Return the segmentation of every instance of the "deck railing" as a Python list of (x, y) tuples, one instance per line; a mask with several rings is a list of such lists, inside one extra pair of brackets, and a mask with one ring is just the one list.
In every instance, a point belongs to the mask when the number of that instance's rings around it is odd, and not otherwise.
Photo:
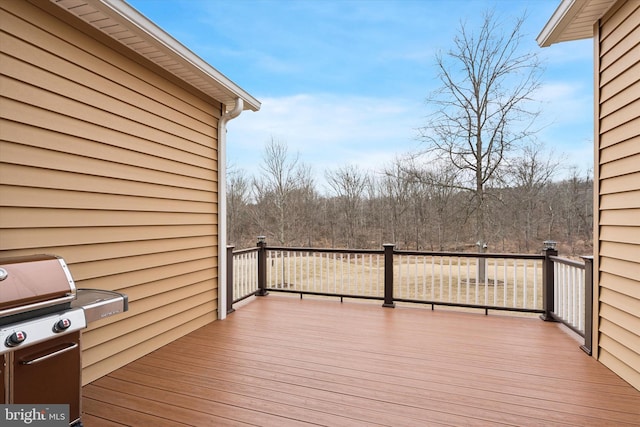
[(586, 339), (584, 349), (587, 353), (591, 353), (592, 314), (593, 268), (592, 263), (593, 257), (583, 257), (583, 262), (566, 259), (550, 255), (549, 260), (553, 263), (554, 281), (554, 308), (551, 314), (554, 320), (561, 322)]
[(424, 304), (434, 306), (451, 306), (488, 310), (500, 310), (541, 314), (542, 319), (562, 322), (585, 338), (584, 350), (590, 352), (590, 262), (588, 258), (582, 263), (558, 257), (554, 247), (546, 248), (540, 255), (518, 254), (407, 251), (396, 250), (393, 244), (384, 245), (383, 250), (366, 250), (280, 247), (268, 246), (261, 238), (257, 247), (238, 251), (228, 248), (228, 311), (232, 311), (233, 304), (253, 295), (265, 295), (269, 292), (279, 292), (333, 297), (381, 300), (384, 307), (394, 307), (397, 302)]
[(237, 303), (247, 298), (255, 295), (258, 289), (258, 262), (259, 248), (252, 248), (235, 251), (232, 245), (227, 248), (227, 312), (233, 312), (233, 304)]

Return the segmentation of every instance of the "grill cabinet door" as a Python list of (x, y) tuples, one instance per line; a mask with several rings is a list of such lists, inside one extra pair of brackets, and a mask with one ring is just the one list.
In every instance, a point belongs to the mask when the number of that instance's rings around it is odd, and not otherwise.
[(6, 355), (2, 354), (4, 355), (0, 355), (0, 381), (1, 379), (0, 386), (0, 404), (7, 404), (6, 398), (7, 394), (6, 387), (8, 386), (8, 382), (6, 360)]
[(81, 373), (79, 340), (80, 332), (73, 332), (23, 349), (15, 350), (13, 377), (13, 403), (20, 404), (70, 404), (70, 422), (76, 421), (80, 416), (80, 409)]

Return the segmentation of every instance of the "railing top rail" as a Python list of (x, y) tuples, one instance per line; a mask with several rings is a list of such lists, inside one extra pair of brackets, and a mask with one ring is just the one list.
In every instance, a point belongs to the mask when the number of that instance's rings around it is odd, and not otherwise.
[(260, 249), (257, 247), (250, 247), (252, 248), (248, 248), (237, 250), (233, 250), (233, 255), (238, 254), (247, 253), (257, 251)]
[[(545, 256), (541, 254), (518, 254), (496, 253), (460, 252), (434, 251), (420, 251), (394, 250), (394, 254), (399, 255), (424, 256), (440, 256), (451, 257), (484, 258), (517, 259), (544, 260)], [(384, 254), (384, 250), (368, 249), (321, 248), (301, 247), (266, 246), (265, 250), (277, 251), (300, 252), (323, 253), (361, 254), (373, 254), (380, 255)], [(257, 250), (257, 248), (252, 248), (252, 250)]]
[(550, 256), (549, 258), (555, 263), (563, 264), (566, 265), (582, 269), (585, 269), (585, 265), (583, 262), (559, 257), (557, 256)]
[(356, 249), (321, 248), (314, 248), (292, 247), (288, 247), (268, 246), (264, 249), (268, 250), (277, 251), (302, 252), (329, 253), (361, 254), (377, 254), (381, 255), (385, 252), (382, 250)]
[(543, 260), (545, 257), (541, 254), (516, 254), (494, 253), (464, 252), (450, 252), (428, 251), (412, 251), (401, 250), (393, 252), (400, 255), (435, 256), (457, 257), (480, 258), (492, 258), (515, 259), (522, 259)]

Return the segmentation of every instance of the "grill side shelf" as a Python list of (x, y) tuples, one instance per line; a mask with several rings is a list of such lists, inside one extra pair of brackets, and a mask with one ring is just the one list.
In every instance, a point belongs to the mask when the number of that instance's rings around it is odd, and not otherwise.
[(75, 308), (83, 308), (87, 323), (110, 317), (114, 315), (128, 311), (128, 299), (127, 295), (118, 292), (96, 289), (77, 289), (76, 298), (70, 305)]

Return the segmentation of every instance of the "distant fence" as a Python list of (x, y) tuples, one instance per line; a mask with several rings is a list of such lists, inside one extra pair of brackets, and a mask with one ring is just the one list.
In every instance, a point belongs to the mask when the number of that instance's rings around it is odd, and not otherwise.
[(385, 307), (394, 307), (397, 302), (424, 304), (434, 306), (452, 306), (488, 310), (539, 313), (544, 320), (561, 321), (585, 338), (585, 351), (590, 351), (590, 275), (586, 273), (591, 265), (588, 259), (583, 263), (560, 258), (553, 247), (546, 248), (541, 255), (410, 251), (399, 251), (390, 243), (380, 250), (272, 247), (260, 240), (258, 247), (238, 251), (228, 248), (228, 311), (232, 311), (233, 304), (253, 295), (265, 295), (269, 292), (278, 292), (335, 297), (380, 300)]

